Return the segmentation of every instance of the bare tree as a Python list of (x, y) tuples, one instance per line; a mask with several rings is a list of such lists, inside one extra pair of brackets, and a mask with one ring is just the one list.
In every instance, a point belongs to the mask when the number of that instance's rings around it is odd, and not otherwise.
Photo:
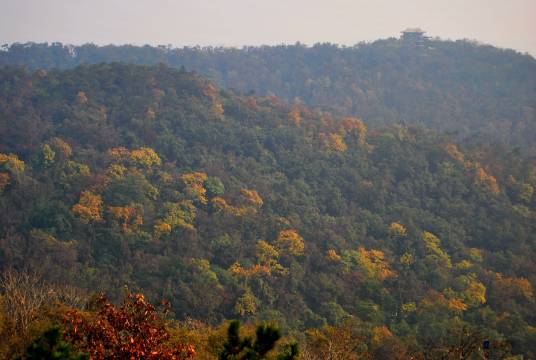
[(49, 303), (54, 294), (51, 288), (45, 284), (37, 274), (25, 272), (17, 272), (13, 270), (8, 270), (3, 272), (0, 278), (0, 290), (2, 294), (4, 311), (11, 324), (12, 329), (20, 334), (26, 333), (29, 325), (38, 315), (41, 308), (47, 303)]
[(307, 340), (303, 345), (301, 349), (300, 359), (305, 360), (358, 360), (371, 358), (368, 354), (363, 354), (359, 352), (359, 348), (365, 341), (364, 337), (356, 330), (359, 329), (348, 322), (340, 326), (335, 327), (327, 325), (320, 329), (309, 331), (307, 335)]
[(82, 308), (87, 300), (87, 295), (78, 288), (68, 285), (56, 285), (46, 283), (38, 273), (26, 271), (21, 272), (10, 269), (4, 271), (0, 276), (0, 306), (2, 307), (4, 320), (8, 325), (7, 332), (2, 335), (8, 338), (13, 337), (24, 339), (30, 337), (29, 330), (31, 324), (45, 314), (44, 309), (57, 303), (61, 303), (72, 308)]

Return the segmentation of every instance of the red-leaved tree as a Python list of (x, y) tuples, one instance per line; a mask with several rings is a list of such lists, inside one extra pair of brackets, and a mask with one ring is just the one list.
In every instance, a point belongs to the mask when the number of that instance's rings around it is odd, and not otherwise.
[[(72, 343), (76, 349), (88, 353), (93, 360), (109, 359), (113, 360), (118, 359), (177, 360), (192, 359), (195, 355), (194, 346), (170, 342), (170, 334), (166, 328), (165, 323), (159, 315), (154, 306), (147, 302), (142, 294), (129, 294), (121, 306), (115, 306), (103, 295), (98, 296), (95, 302), (95, 313), (87, 313), (76, 310), (69, 311), (66, 315), (64, 321), (66, 340)], [(167, 311), (170, 305), (165, 305)]]

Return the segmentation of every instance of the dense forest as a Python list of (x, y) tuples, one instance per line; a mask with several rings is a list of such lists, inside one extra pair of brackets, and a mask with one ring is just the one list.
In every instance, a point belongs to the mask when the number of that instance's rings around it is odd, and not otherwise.
[[(292, 341), (300, 343), (302, 359), (360, 359), (453, 358), (490, 340), (495, 352), (490, 358), (503, 358), (507, 351), (530, 359), (536, 357), (536, 306), (533, 290), (536, 280), (536, 196), (536, 163), (525, 151), (502, 144), (459, 144), (453, 136), (414, 124), (404, 123), (369, 126), (369, 120), (347, 115), (340, 116), (290, 100), (270, 94), (261, 97), (221, 88), (196, 74), (162, 65), (102, 64), (63, 69), (30, 70), (8, 66), (0, 70), (0, 267), (8, 275), (2, 279), (4, 312), (0, 317), (3, 355), (24, 349), (48, 320), (60, 315), (61, 307), (31, 313), (22, 323), (8, 285), (18, 277), (33, 290), (50, 286), (64, 307), (76, 308), (93, 293), (104, 292), (115, 304), (126, 296), (123, 307), (117, 309), (102, 298), (88, 310), (70, 310), (63, 331), (83, 350), (77, 329), (100, 332), (85, 320), (89, 310), (109, 319), (125, 319), (123, 312), (153, 314), (143, 295), (124, 295), (140, 291), (152, 304), (167, 299), (167, 322), (180, 321), (172, 329), (174, 336), (197, 346), (198, 358), (211, 360), (242, 343), (240, 352), (256, 348), (250, 337), (239, 343), (237, 323), (229, 324), (229, 341), (225, 343), (226, 319), (240, 319), (252, 335), (252, 325), (270, 321), (285, 330), (280, 359), (291, 359)], [(495, 96), (506, 97), (504, 110), (533, 102), (534, 82), (516, 64), (510, 71), (520, 76), (495, 92)], [(472, 56), (488, 50), (522, 63), (531, 73), (535, 60), (506, 52), (447, 43), (438, 53), (460, 45)], [(242, 51), (250, 56), (267, 51), (319, 52), (330, 50), (326, 45), (310, 48), (295, 47)], [(171, 336), (152, 322), (139, 325), (166, 340)], [(274, 329), (259, 327), (256, 335), (276, 340)], [(475, 115), (483, 104), (475, 101), (469, 109), (451, 111)], [(180, 345), (185, 359), (194, 354), (189, 345)], [(333, 49), (340, 56), (363, 49)], [(60, 330), (51, 329), (46, 338), (56, 340)], [(536, 134), (527, 126), (525, 141)], [(395, 46), (388, 41), (368, 48)], [(233, 56), (231, 50), (217, 56)], [(55, 47), (44, 47), (45, 54)]]
[(309, 47), (300, 44), (292, 45), (234, 48), (195, 47), (191, 48), (116, 46), (99, 47), (94, 45), (71, 46), (58, 43), (49, 44), (13, 44), (0, 50), (0, 65), (21, 65), (31, 69), (70, 68), (84, 63), (88, 64), (116, 61), (149, 65), (161, 63), (199, 73), (220, 86), (240, 93), (264, 96), (274, 94), (288, 101), (319, 108), (340, 116), (355, 116), (365, 119), (371, 128), (388, 124), (423, 124), (430, 128), (448, 133), (467, 144), (482, 144), (497, 142), (528, 149), (534, 154), (536, 141), (536, 60), (531, 56), (468, 41), (444, 41), (434, 38), (418, 44), (412, 41), (391, 38), (349, 47), (341, 47), (331, 44), (319, 44)]

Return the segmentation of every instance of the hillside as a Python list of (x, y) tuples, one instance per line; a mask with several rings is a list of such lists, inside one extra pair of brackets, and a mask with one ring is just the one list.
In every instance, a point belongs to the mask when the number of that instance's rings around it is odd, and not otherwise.
[(349, 318), (359, 319), (366, 329), (378, 329), (416, 350), (448, 343), (451, 329), (465, 325), (479, 326), (490, 339), (507, 338), (516, 353), (534, 356), (536, 304), (534, 298), (535, 272), (536, 164), (518, 151), (481, 147), (463, 148), (444, 135), (416, 126), (391, 125), (379, 130), (367, 130), (368, 123), (356, 117), (339, 117), (281, 100), (275, 96), (253, 97), (222, 90), (192, 73), (159, 66), (100, 64), (65, 70), (40, 70), (33, 72), (12, 68), (0, 69), (0, 264), (2, 268), (33, 269), (45, 275), (47, 281), (66, 284), (119, 297), (125, 284), (154, 300), (169, 299), (176, 318), (190, 317), (214, 324), (231, 317), (249, 321), (271, 320), (295, 330), (340, 323)]
[(536, 135), (536, 60), (531, 56), (464, 41), (428, 40), (423, 47), (404, 40), (388, 39), (349, 47), (340, 47), (330, 44), (280, 46), (246, 47), (241, 49), (225, 48), (187, 48), (177, 49), (166, 47), (103, 46), (86, 45), (73, 47), (60, 44), (13, 44), (0, 53), (0, 65), (25, 65), (32, 69), (47, 68), (68, 68), (80, 64), (118, 61), (140, 64), (153, 64), (164, 63), (177, 68), (184, 67), (202, 74), (222, 87), (244, 93), (252, 92), (262, 96), (274, 94), (287, 100), (322, 109), (341, 116), (355, 116), (367, 119), (369, 126), (376, 127), (391, 123), (420, 124), (453, 135), (465, 143), (492, 144), (497, 142), (535, 151)]

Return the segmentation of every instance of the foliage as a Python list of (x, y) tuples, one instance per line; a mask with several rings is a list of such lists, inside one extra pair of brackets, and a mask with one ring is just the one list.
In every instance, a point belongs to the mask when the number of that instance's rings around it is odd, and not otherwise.
[(87, 354), (73, 352), (71, 345), (63, 340), (61, 330), (58, 326), (56, 326), (49, 329), (38, 338), (32, 344), (27, 350), (24, 359), (33, 360), (49, 359), (52, 360), (83, 360), (90, 358)]
[[(535, 139), (535, 97), (536, 60), (529, 55), (464, 40), (450, 41), (429, 38), (423, 46), (401, 39), (390, 38), (367, 43), (360, 43), (353, 46), (319, 43), (309, 47), (302, 44), (237, 48), (207, 47), (186, 47), (182, 48), (119, 46), (110, 45), (101, 47), (91, 44), (76, 46), (61, 44), (15, 43), (8, 46), (0, 54), (0, 65), (17, 65), (35, 69), (72, 68), (78, 65), (118, 61), (148, 65), (166, 64), (179, 69), (183, 67), (204, 75), (226, 89), (235, 89), (243, 93), (253, 92), (261, 96), (276, 95), (293, 103), (284, 114), (286, 122), (295, 126), (303, 123), (310, 105), (339, 115), (363, 118), (376, 129), (378, 125), (406, 122), (420, 124), (456, 135), (460, 139), (487, 144), (490, 139), (508, 144), (514, 143), (534, 150)], [(233, 106), (228, 106), (215, 85), (205, 85), (199, 90), (209, 101), (207, 108), (216, 120), (233, 114)], [(159, 86), (147, 96), (155, 101), (140, 108), (143, 113), (163, 113), (157, 105), (167, 101), (171, 93), (167, 87)], [(88, 89), (76, 89), (78, 103), (88, 107), (95, 98)], [(328, 134), (327, 141), (339, 152), (345, 147), (337, 135), (331, 138)], [(52, 75), (43, 72), (45, 78)]]
[(292, 255), (299, 255), (303, 254), (305, 245), (304, 244), (304, 239), (299, 235), (297, 231), (292, 229), (280, 231), (274, 243), (276, 245), (280, 252), (285, 253)]
[(170, 335), (162, 319), (160, 319), (156, 310), (151, 304), (147, 302), (142, 294), (129, 294), (119, 308), (112, 304), (102, 295), (97, 297), (94, 304), (95, 308), (94, 314), (87, 314), (74, 310), (68, 312), (64, 320), (65, 332), (66, 339), (73, 344), (76, 349), (89, 353), (92, 359), (186, 359), (191, 358), (196, 354), (192, 346), (181, 344), (169, 344)]
[[(160, 66), (101, 64), (81, 66), (70, 70), (29, 71), (15, 68), (0, 69), (0, 174), (0, 269), (38, 269), (46, 281), (89, 291), (105, 290), (113, 301), (119, 301), (123, 284), (143, 292), (149, 300), (169, 299), (174, 320), (194, 319), (214, 325), (234, 316), (250, 323), (276, 319), (289, 331), (304, 337), (306, 328), (338, 327), (349, 318), (361, 321), (364, 348), (356, 353), (388, 358), (397, 351), (410, 354), (422, 352), (436, 339), (444, 339), (454, 321), (480, 328), (492, 340), (505, 339), (513, 344), (513, 353), (533, 358), (536, 269), (534, 243), (536, 203), (530, 189), (536, 187), (536, 165), (524, 151), (499, 145), (463, 144), (451, 137), (417, 126), (399, 124), (379, 129), (366, 118), (338, 116), (273, 96), (257, 97), (221, 89), (197, 75)], [(50, 304), (49, 298), (30, 315), (30, 325), (17, 343), (17, 351), (23, 351), (35, 335), (51, 324), (41, 315)], [(347, 146), (343, 152), (326, 147), (326, 138), (333, 133)], [(5, 324), (12, 324), (12, 304), (3, 290)], [(213, 111), (214, 100), (222, 103), (224, 114), (218, 118)], [(45, 166), (43, 152), (46, 144), (54, 153)], [(17, 336), (4, 331), (5, 345)], [(299, 124), (288, 115), (299, 110)], [(373, 328), (380, 339), (372, 344)]]
[(290, 344), (277, 355), (269, 356), (269, 353), (275, 348), (277, 341), (281, 338), (281, 334), (278, 328), (268, 325), (259, 325), (256, 330), (256, 334), (255, 339), (248, 337), (241, 339), (239, 334), (240, 328), (240, 323), (236, 320), (230, 322), (228, 330), (227, 339), (223, 350), (219, 356), (219, 360), (257, 360), (266, 359), (289, 360), (298, 359), (298, 348), (296, 343)]
[(91, 191), (83, 191), (80, 196), (80, 200), (77, 204), (73, 206), (72, 210), (75, 214), (79, 216), (82, 222), (86, 223), (93, 222), (97, 222), (102, 220), (102, 199), (100, 195), (92, 193)]

